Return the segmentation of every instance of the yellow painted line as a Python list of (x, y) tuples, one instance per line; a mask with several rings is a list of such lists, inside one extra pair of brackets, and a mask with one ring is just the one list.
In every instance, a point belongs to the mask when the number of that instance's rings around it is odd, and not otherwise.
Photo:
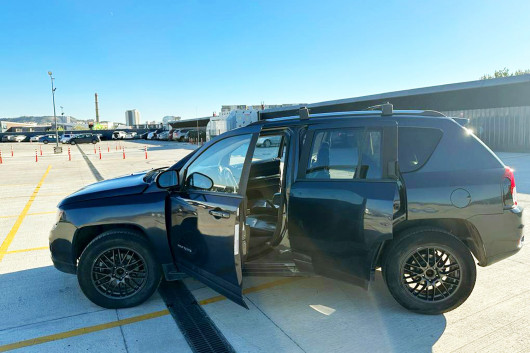
[[(131, 324), (168, 315), (170, 312), (166, 309), (129, 318), (81, 328), (45, 336), (35, 338), (17, 342), (0, 346), (0, 352), (8, 351), (36, 345), (54, 341), (82, 335), (100, 331), (125, 325)], [(281, 285), (293, 282), (302, 278), (287, 278), (270, 282), (242, 290), (246, 294), (251, 293)], [(205, 305), (227, 299), (223, 296), (216, 296), (211, 298), (199, 301), (199, 305)]]
[(0, 262), (1, 262), (7, 250), (14, 238), (19, 228), (27, 214), (40, 189), (52, 166), (50, 164), (47, 169), (29, 199), (24, 208), (18, 217), (15, 223), (6, 237), (0, 247)]
[[(45, 212), (39, 212), (33, 213), (29, 213), (25, 216), (47, 215), (45, 214), (54, 214), (58, 211), (47, 211)], [(15, 218), (20, 216), (18, 215), (10, 215), (6, 216), (0, 216), (0, 218)]]
[(9, 254), (20, 253), (33, 251), (46, 250), (50, 248), (46, 246), (45, 247), (41, 247), (25, 249), (18, 250), (6, 251), (6, 254)]
[[(41, 194), (40, 197), (44, 197), (61, 196), (67, 196), (70, 194), (60, 193), (52, 193), (48, 194)], [(21, 196), (6, 196), (2, 197), (2, 199), (6, 199), (11, 198), (11, 199), (16, 198), (24, 198), (29, 196), (27, 195), (23, 195)], [(29, 197), (31, 197), (30, 195)]]

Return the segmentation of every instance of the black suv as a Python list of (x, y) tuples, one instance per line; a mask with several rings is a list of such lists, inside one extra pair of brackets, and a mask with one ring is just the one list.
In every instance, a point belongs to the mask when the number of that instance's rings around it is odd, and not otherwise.
[[(393, 297), (407, 309), (426, 314), (436, 314), (452, 310), (464, 302), (473, 289), (476, 277), (475, 257), (479, 265), (486, 266), (514, 254), (521, 248), (523, 240), (522, 208), (517, 205), (514, 175), (479, 139), (453, 119), (431, 111), (394, 111), (386, 104), (381, 111), (344, 112), (310, 115), (302, 108), (300, 117), (265, 120), (228, 132), (209, 142), (172, 166), (92, 184), (65, 198), (59, 205), (58, 221), (50, 234), (50, 248), (55, 267), (62, 271), (77, 274), (82, 291), (96, 304), (109, 308), (129, 307), (142, 303), (155, 291), (163, 274), (168, 281), (190, 274), (245, 308), (241, 287), (243, 275), (275, 275), (298, 276), (316, 274), (367, 287), (379, 267)], [(255, 148), (271, 137), (281, 139), (280, 145)]]

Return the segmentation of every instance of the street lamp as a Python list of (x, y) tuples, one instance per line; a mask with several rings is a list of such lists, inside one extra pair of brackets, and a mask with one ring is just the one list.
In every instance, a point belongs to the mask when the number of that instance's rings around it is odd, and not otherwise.
[(55, 93), (54, 82), (54, 78), (51, 71), (48, 71), (48, 75), (50, 76), (51, 82), (52, 96), (54, 115), (55, 129), (56, 141), (56, 145), (54, 149), (54, 153), (61, 153), (62, 151), (62, 147), (61, 149), (59, 148), (58, 139), (58, 129), (56, 111), (55, 104), (54, 91)]

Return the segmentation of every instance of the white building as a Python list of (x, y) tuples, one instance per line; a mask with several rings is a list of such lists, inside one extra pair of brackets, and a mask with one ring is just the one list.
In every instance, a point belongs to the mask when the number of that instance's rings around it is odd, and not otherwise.
[(125, 112), (125, 116), (126, 120), (125, 122), (127, 126), (132, 126), (141, 124), (140, 123), (140, 113), (138, 110), (134, 109), (132, 110), (128, 110)]

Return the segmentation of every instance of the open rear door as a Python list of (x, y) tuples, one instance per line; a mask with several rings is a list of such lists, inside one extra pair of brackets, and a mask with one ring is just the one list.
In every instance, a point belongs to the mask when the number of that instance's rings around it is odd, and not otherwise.
[(245, 202), (245, 193), (248, 177), (251, 157), (257, 134), (248, 133), (222, 139), (210, 146), (184, 167), (181, 190), (170, 195), (170, 244), (178, 268), (199, 280), (243, 307), (247, 307), (242, 297), (242, 280), (240, 243)]
[(324, 128), (317, 125), (310, 128), (307, 133), (296, 180), (292, 186), (289, 198), (289, 236), (295, 261), (300, 268), (306, 266), (319, 274), (357, 284), (366, 287), (373, 273), (374, 261), (383, 241), (392, 239), (392, 230), (394, 201), (397, 196), (397, 125), (395, 121), (373, 118), (343, 121)]

